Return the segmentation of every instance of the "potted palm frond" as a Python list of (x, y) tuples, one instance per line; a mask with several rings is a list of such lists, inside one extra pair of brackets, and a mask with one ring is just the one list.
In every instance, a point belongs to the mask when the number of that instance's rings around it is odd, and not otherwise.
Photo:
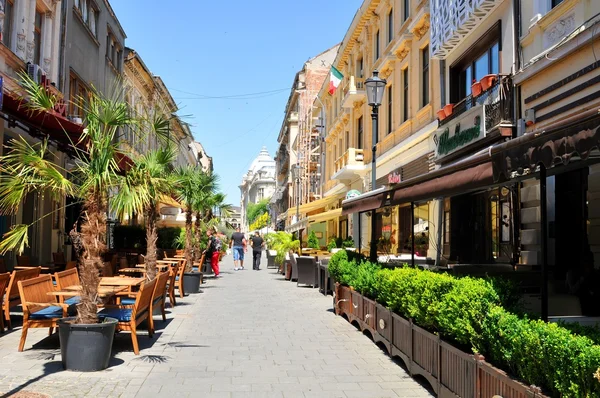
[[(119, 131), (128, 128), (134, 129), (139, 121), (133, 117), (127, 104), (121, 100), (122, 94), (115, 91), (114, 97), (108, 97), (93, 89), (89, 96), (78, 103), (83, 104), (84, 128), (77, 140), (71, 142), (67, 150), (75, 161), (75, 166), (69, 172), (74, 178), (67, 178), (67, 171), (53, 162), (47, 140), (32, 145), (22, 138), (9, 141), (5, 156), (0, 157), (2, 171), (0, 178), (0, 211), (4, 214), (15, 214), (26, 195), (32, 192), (43, 191), (57, 197), (69, 195), (79, 199), (82, 207), (80, 232), (72, 231), (80, 245), (79, 270), (81, 289), (75, 317), (63, 319), (59, 324), (59, 332), (63, 365), (68, 369), (87, 371), (105, 369), (108, 365), (116, 322), (115, 318), (98, 318), (98, 289), (103, 262), (102, 257), (106, 251), (107, 214), (109, 209), (109, 193), (117, 191), (125, 181), (124, 174), (118, 163), (128, 155), (122, 151), (119, 139)], [(21, 74), (24, 97), (21, 104), (32, 112), (45, 112), (48, 117), (56, 117), (59, 124), (61, 120), (53, 111), (58, 98), (42, 88), (25, 74)], [(28, 243), (28, 231), (39, 219), (30, 224), (15, 225), (4, 235), (0, 245), (0, 253), (15, 250), (22, 252)]]
[(275, 262), (274, 263), (282, 267), (286, 260), (286, 256), (292, 256), (294, 252), (300, 249), (300, 241), (293, 238), (292, 234), (282, 231), (277, 231), (265, 235), (265, 239), (266, 243), (270, 249), (276, 251)]

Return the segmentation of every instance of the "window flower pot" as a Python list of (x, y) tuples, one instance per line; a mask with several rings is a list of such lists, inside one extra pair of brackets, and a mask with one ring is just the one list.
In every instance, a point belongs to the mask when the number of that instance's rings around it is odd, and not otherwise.
[(483, 91), (487, 90), (495, 83), (497, 76), (493, 74), (491, 74), (483, 77), (480, 81), (481, 87)]
[(437, 111), (437, 116), (440, 122), (446, 118), (446, 115), (444, 109), (441, 109)]
[(450, 116), (452, 114), (453, 110), (454, 104), (446, 104), (443, 109), (446, 117)]
[(480, 82), (476, 82), (472, 84), (471, 88), (473, 97), (476, 97), (480, 95), (482, 91), (482, 86)]

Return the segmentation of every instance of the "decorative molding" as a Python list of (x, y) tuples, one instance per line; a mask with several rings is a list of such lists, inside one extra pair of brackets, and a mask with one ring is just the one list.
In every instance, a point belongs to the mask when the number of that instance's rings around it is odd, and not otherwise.
[(28, 62), (32, 62), (33, 64), (34, 58), (33, 60), (34, 55), (35, 43), (34, 41), (29, 41), (28, 40), (26, 48), (27, 46), (26, 58)]
[(48, 19), (53, 19), (54, 17), (54, 12), (50, 10), (45, 12), (45, 18)]
[(445, 58), (461, 43), (463, 39), (483, 23), (486, 19), (503, 1), (497, 0), (455, 0), (451, 2), (447, 0), (430, 0), (431, 20), (431, 57), (442, 59)]
[(18, 33), (17, 36), (17, 49), (20, 51), (25, 52), (26, 48), (26, 35), (23, 33)]
[(388, 77), (392, 74), (393, 70), (393, 63), (390, 62), (386, 67), (381, 70), (380, 75), (383, 79), (388, 79)]
[(408, 45), (402, 47), (397, 50), (396, 50), (395, 54), (398, 60), (401, 62), (406, 58), (410, 51), (410, 45), (406, 44)]
[(543, 45), (544, 49), (547, 49), (553, 45), (558, 42), (568, 34), (572, 32), (575, 28), (575, 13), (573, 12), (557, 21), (553, 24), (548, 27), (544, 32), (543, 39)]
[(425, 13), (421, 21), (415, 25), (415, 26), (412, 31), (412, 32), (418, 40), (420, 40), (426, 35), (429, 30), (430, 26), (430, 15), (429, 13)]
[(50, 75), (51, 75), (51, 69), (50, 71), (51, 65), (51, 58), (44, 58), (43, 61), (43, 68), (46, 73)]

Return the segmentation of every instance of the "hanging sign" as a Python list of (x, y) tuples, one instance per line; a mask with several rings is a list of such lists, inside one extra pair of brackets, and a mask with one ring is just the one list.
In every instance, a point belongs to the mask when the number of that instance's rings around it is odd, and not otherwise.
[(456, 118), (437, 130), (433, 136), (433, 140), (436, 147), (436, 158), (441, 158), (457, 151), (485, 137), (485, 114), (483, 105), (477, 105)]

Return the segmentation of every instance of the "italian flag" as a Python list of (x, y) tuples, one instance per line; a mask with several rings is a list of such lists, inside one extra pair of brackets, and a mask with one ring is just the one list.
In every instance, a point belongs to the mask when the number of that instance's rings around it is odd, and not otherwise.
[(333, 95), (340, 84), (343, 77), (342, 73), (334, 67), (333, 66), (331, 67), (330, 76), (329, 88), (328, 90), (329, 94)]

